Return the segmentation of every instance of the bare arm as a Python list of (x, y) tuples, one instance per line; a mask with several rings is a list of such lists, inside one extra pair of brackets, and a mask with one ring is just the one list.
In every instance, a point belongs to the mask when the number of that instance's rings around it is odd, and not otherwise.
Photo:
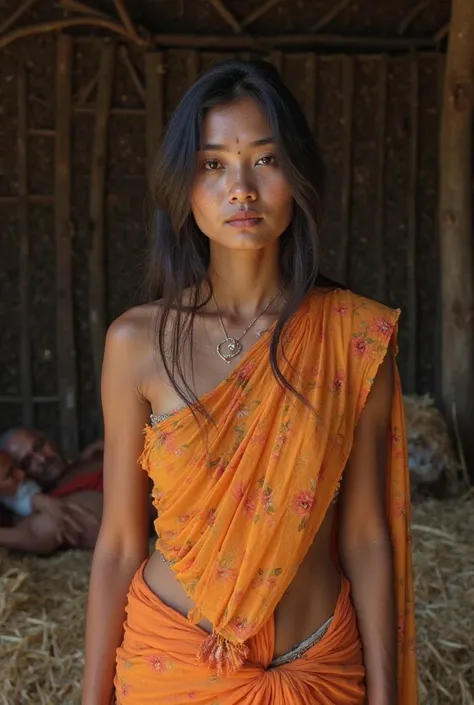
[(58, 524), (50, 517), (43, 514), (36, 514), (24, 519), (14, 526), (0, 528), (0, 547), (15, 551), (30, 553), (46, 556), (51, 554), (60, 548), (62, 542), (58, 532)]
[(394, 369), (393, 355), (390, 351), (381, 365), (356, 429), (353, 447), (345, 472), (341, 497), (340, 553), (342, 565), (351, 583), (353, 600), (362, 641), (366, 674), (368, 705), (397, 705), (395, 592), (392, 547), (386, 509), (386, 476), (388, 435), (393, 391)]
[(105, 431), (104, 482), (104, 507), (101, 527), (93, 558), (87, 615), (86, 642), (86, 659), (82, 701), (83, 705), (109, 705), (112, 699), (116, 649), (122, 641), (127, 593), (133, 576), (148, 554), (148, 478), (136, 462), (143, 448), (143, 429), (148, 417), (149, 407), (140, 394), (140, 357), (144, 354), (136, 340), (138, 336), (135, 324), (125, 315), (110, 327), (107, 336), (102, 377), (102, 397)]

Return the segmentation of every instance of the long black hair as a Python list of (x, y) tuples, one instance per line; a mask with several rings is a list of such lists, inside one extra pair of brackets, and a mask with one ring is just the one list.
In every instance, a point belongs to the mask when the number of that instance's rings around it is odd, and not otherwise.
[[(151, 187), (155, 210), (153, 222), (153, 242), (148, 275), (149, 293), (155, 299), (162, 299), (157, 326), (157, 346), (170, 382), (178, 395), (193, 411), (197, 408), (206, 413), (189, 384), (180, 353), (187, 341), (192, 355), (193, 322), (195, 315), (211, 299), (212, 287), (209, 277), (210, 249), (209, 238), (198, 228), (190, 207), (190, 194), (194, 178), (197, 153), (200, 147), (204, 120), (210, 110), (243, 98), (253, 98), (262, 109), (271, 128), (280, 164), (293, 192), (294, 206), (292, 221), (280, 238), (279, 245), (282, 286), (286, 295), (286, 303), (274, 328), (270, 348), (270, 362), (276, 378), (284, 387), (301, 396), (281, 372), (278, 362), (279, 346), (283, 328), (312, 288), (334, 286), (329, 280), (319, 273), (319, 235), (322, 212), (322, 198), (324, 177), (322, 160), (303, 112), (292, 94), (271, 64), (264, 61), (252, 62), (233, 60), (218, 64), (199, 78), (184, 96), (170, 119), (152, 172)], [(186, 288), (191, 288), (191, 296), (185, 306), (183, 296)]]

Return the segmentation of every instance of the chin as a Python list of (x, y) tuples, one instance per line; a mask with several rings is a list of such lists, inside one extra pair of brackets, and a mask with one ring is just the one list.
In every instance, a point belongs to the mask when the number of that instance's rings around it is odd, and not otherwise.
[(273, 236), (271, 237), (266, 237), (263, 235), (256, 232), (242, 231), (236, 233), (232, 236), (228, 236), (224, 239), (219, 238), (214, 240), (215, 243), (230, 250), (239, 251), (255, 251), (263, 249), (273, 245), (273, 244), (279, 240)]

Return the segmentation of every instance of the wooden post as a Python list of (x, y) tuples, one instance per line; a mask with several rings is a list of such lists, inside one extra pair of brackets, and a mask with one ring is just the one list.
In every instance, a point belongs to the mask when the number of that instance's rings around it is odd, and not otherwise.
[(409, 149), (408, 199), (407, 248), (407, 292), (408, 296), (407, 317), (407, 324), (410, 344), (406, 374), (406, 392), (410, 394), (417, 393), (417, 341), (418, 337), (417, 328), (417, 281), (416, 272), (418, 201), (418, 196), (419, 132), (419, 68), (417, 55), (413, 54), (410, 58), (410, 126)]
[(197, 80), (199, 76), (200, 72), (200, 58), (198, 50), (190, 50), (188, 53), (187, 63), (188, 71), (188, 86), (191, 87)]
[(115, 46), (111, 44), (104, 44), (101, 53), (97, 93), (97, 106), (95, 120), (91, 170), (89, 207), (92, 232), (92, 242), (90, 255), (89, 308), (93, 364), (97, 396), (100, 403), (100, 391), (101, 373), (106, 331), (105, 253), (105, 180), (108, 134), (108, 124), (112, 95), (115, 61)]
[(147, 166), (149, 176), (151, 170), (157, 147), (158, 147), (164, 124), (164, 69), (163, 52), (159, 51), (145, 54), (145, 91), (146, 119), (146, 134)]
[(317, 79), (317, 56), (313, 53), (308, 56), (306, 62), (306, 91), (305, 110), (307, 121), (314, 136), (316, 132), (316, 109)]
[(377, 272), (377, 293), (379, 300), (385, 302), (386, 292), (386, 272), (384, 252), (384, 244), (385, 236), (384, 232), (385, 218), (385, 178), (386, 144), (387, 98), (387, 58), (384, 54), (380, 59), (378, 66), (377, 109), (377, 128), (376, 133), (377, 155), (377, 177), (375, 211), (375, 242), (376, 250), (374, 254), (374, 259)]
[(72, 284), (71, 166), (72, 75), (72, 36), (60, 35), (57, 44), (56, 87), (56, 105), (55, 109), (56, 131), (55, 158), (55, 221), (56, 243), (57, 341), (59, 408), (62, 447), (67, 457), (74, 457), (78, 450), (77, 387)]
[(442, 321), (442, 395), (445, 412), (451, 417), (455, 412), (459, 426), (459, 430), (468, 464), (472, 476), (474, 465), (474, 434), (472, 430), (474, 414), (474, 287), (472, 216), (472, 126), (474, 99), (474, 6), (471, 0), (453, 0), (445, 75), (440, 144), (440, 226)]
[(281, 77), (283, 78), (284, 64), (284, 55), (282, 51), (278, 50), (274, 50), (269, 53), (269, 60), (277, 70)]
[(22, 420), (25, 426), (32, 427), (34, 423), (33, 394), (31, 362), (31, 342), (29, 334), (30, 312), (29, 261), (28, 207), (28, 185), (27, 181), (28, 165), (28, 156), (27, 152), (28, 136), (27, 113), (27, 79), (25, 67), (21, 62), (18, 73), (18, 119), (17, 124), (18, 170), (18, 212), (17, 216), (20, 257), (19, 264), (20, 314), (21, 328), (19, 357), (20, 361), (22, 408)]
[(350, 56), (343, 56), (343, 126), (342, 147), (343, 167), (341, 200), (342, 218), (341, 247), (339, 262), (338, 280), (342, 283), (346, 283), (349, 271), (349, 246), (350, 240), (351, 218), (352, 152), (353, 114), (354, 84), (354, 58)]

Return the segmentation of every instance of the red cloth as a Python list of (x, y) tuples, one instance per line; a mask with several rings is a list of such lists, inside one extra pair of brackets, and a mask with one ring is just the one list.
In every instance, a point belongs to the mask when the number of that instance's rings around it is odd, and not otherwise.
[(103, 470), (101, 469), (96, 471), (74, 477), (71, 481), (49, 492), (49, 495), (55, 497), (62, 497), (83, 491), (95, 491), (103, 493)]

